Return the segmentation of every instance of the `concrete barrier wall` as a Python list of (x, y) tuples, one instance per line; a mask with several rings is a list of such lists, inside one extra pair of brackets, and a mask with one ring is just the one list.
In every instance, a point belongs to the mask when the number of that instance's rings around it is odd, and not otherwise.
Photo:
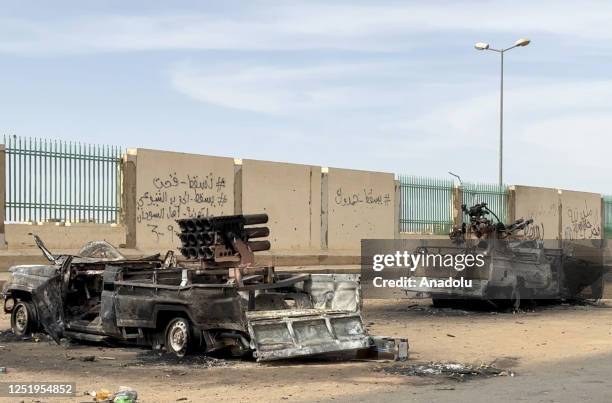
[(136, 153), (136, 204), (136, 215), (135, 219), (136, 245), (139, 249), (150, 250), (176, 249), (180, 242), (177, 236), (176, 219), (201, 215), (221, 215), (234, 213), (234, 159), (228, 158), (143, 149), (138, 149)]
[(561, 233), (562, 239), (602, 239), (602, 215), (601, 194), (563, 190), (561, 192), (561, 206), (562, 210), (561, 217)]
[(556, 240), (560, 239), (560, 197), (558, 189), (536, 187), (524, 186), (513, 186), (513, 205), (511, 208), (513, 220), (521, 218), (527, 219), (534, 218), (534, 223), (525, 230), (525, 236), (530, 239), (539, 239)]
[(243, 160), (241, 170), (241, 209), (243, 214), (265, 213), (269, 214), (270, 241), (273, 249), (312, 250), (321, 248), (320, 227), (321, 197), (321, 168), (316, 166), (249, 160)]
[(19, 224), (9, 224), (5, 224), (6, 238), (8, 242), (8, 247), (12, 249), (24, 249), (36, 247), (32, 234), (38, 235), (44, 242), (48, 248), (57, 250), (72, 249), (76, 250), (81, 248), (87, 242), (93, 240), (104, 240), (116, 246), (124, 245), (126, 237), (125, 227), (121, 225), (78, 223), (67, 226), (54, 223), (45, 223), (41, 225)]
[(512, 208), (514, 218), (533, 218), (535, 223), (526, 230), (527, 238), (538, 239), (602, 239), (602, 214), (601, 195), (593, 193), (523, 186), (515, 186), (513, 192), (513, 202)]
[[(0, 249), (4, 234), (9, 249), (29, 248), (35, 245), (29, 233), (39, 234), (52, 249), (78, 249), (88, 240), (103, 239), (115, 244), (150, 252), (176, 248), (179, 244), (175, 219), (203, 215), (243, 214), (266, 212), (270, 217), (272, 251), (358, 251), (362, 238), (396, 238), (405, 236), (398, 233), (398, 210), (399, 198), (393, 174), (332, 168), (324, 172), (317, 166), (250, 160), (237, 164), (230, 158), (143, 149), (136, 149), (126, 156), (123, 167), (122, 223), (115, 226), (96, 224), (75, 224), (68, 226), (47, 223), (43, 225), (7, 224), (0, 236)], [(510, 218), (534, 218), (535, 222), (524, 235), (533, 239), (592, 239), (602, 237), (602, 219), (601, 198), (600, 194), (524, 186), (514, 186), (511, 195)], [(3, 193), (3, 186), (0, 180), (0, 199)]]
[(322, 193), (327, 195), (327, 226), (326, 234), (328, 249), (359, 249), (361, 240), (366, 238), (375, 239), (394, 239), (396, 230), (395, 214), (395, 183), (394, 174), (331, 168), (328, 171), (326, 185), (328, 189)]

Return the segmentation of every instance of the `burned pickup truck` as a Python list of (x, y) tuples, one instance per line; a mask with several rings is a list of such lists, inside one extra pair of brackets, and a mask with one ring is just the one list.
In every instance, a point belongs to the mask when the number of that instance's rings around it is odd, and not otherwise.
[(3, 288), (4, 311), (11, 314), (11, 327), (17, 335), (43, 330), (58, 342), (63, 338), (93, 341), (113, 340), (162, 348), (181, 357), (193, 350), (208, 352), (223, 351), (236, 356), (252, 354), (259, 362), (321, 353), (350, 351), (369, 348), (373, 342), (364, 329), (360, 313), (361, 299), (359, 276), (348, 274), (277, 273), (272, 267), (254, 265), (254, 252), (271, 248), (267, 240), (250, 240), (270, 235), (267, 227), (252, 227), (268, 221), (266, 214), (179, 219), (182, 258), (180, 262), (171, 250), (164, 257), (158, 255), (136, 259), (127, 259), (116, 249), (106, 242), (89, 242), (77, 256), (52, 254), (36, 236), (36, 242), (50, 263), (46, 265), (15, 266), (10, 269), (12, 275)]
[[(525, 230), (533, 223), (532, 219), (519, 219), (510, 224), (505, 224), (488, 208), (486, 203), (480, 203), (470, 207), (462, 206), (462, 211), (470, 221), (452, 230), (449, 240), (423, 241), (423, 245), (415, 246), (419, 253), (456, 256), (481, 255), (484, 263), (483, 267), (458, 271), (452, 267), (417, 267), (413, 275), (415, 285), (404, 290), (420, 296), (430, 296), (436, 306), (451, 306), (454, 301), (475, 300), (485, 300), (495, 305), (510, 306), (516, 310), (524, 300), (602, 299), (604, 266), (601, 240), (542, 240), (525, 237)], [(444, 279), (456, 280), (458, 286), (431, 286)]]

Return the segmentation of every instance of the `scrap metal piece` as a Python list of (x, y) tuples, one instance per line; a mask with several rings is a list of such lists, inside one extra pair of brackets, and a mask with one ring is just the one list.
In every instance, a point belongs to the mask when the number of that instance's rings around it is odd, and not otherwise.
[(56, 259), (57, 259), (48, 249), (44, 244), (42, 240), (38, 235), (29, 233), (34, 236), (35, 242), (37, 246), (42, 252), (45, 257), (51, 262), (56, 263)]
[(251, 338), (251, 347), (254, 351), (255, 358), (259, 361), (267, 361), (319, 354), (355, 350), (369, 348), (370, 340), (366, 333), (359, 313), (348, 313), (340, 311), (322, 311), (314, 309), (309, 310), (299, 310), (247, 312), (249, 334)]
[(254, 354), (258, 361), (268, 361), (302, 356), (360, 350), (370, 348), (371, 342), (361, 318), (361, 297), (359, 275), (351, 274), (309, 274), (302, 277), (303, 289), (310, 298), (312, 308), (254, 311), (247, 312), (248, 329)]
[(62, 292), (61, 276), (58, 274), (32, 291), (32, 300), (36, 307), (37, 313), (37, 318), (39, 323), (48, 335), (59, 345), (60, 341), (64, 334), (64, 320)]
[(380, 336), (372, 336), (371, 339), (372, 344), (370, 350), (373, 354), (369, 356), (378, 359), (390, 359), (396, 361), (405, 361), (408, 359), (409, 351), (409, 344), (407, 338), (396, 338)]

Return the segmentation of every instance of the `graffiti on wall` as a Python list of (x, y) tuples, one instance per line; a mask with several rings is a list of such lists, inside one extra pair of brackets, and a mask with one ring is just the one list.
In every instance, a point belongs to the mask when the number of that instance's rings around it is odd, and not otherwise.
[(391, 204), (391, 197), (389, 193), (377, 193), (371, 188), (366, 190), (365, 188), (358, 192), (348, 192), (339, 187), (335, 193), (334, 201), (336, 205), (343, 207), (350, 207), (358, 205), (375, 206), (387, 206)]
[(585, 239), (595, 239), (601, 237), (601, 221), (599, 209), (593, 209), (588, 207), (586, 201), (584, 207), (574, 208), (564, 208), (563, 231), (564, 239), (572, 240)]
[(526, 227), (523, 231), (523, 238), (530, 240), (545, 240), (545, 232), (544, 223), (539, 223), (535, 222)]
[(175, 219), (223, 214), (223, 209), (227, 208), (228, 200), (226, 184), (226, 177), (215, 175), (213, 171), (207, 175), (187, 174), (181, 175), (174, 172), (165, 176), (153, 178), (147, 190), (137, 196), (136, 204), (137, 210), (136, 218), (137, 224), (144, 224), (154, 241), (176, 243), (178, 235), (178, 230)]
[[(532, 219), (535, 221), (523, 230), (523, 236), (525, 239), (536, 240), (545, 240), (548, 235), (548, 239), (558, 239), (558, 223), (559, 206), (558, 202), (549, 203), (549, 204), (542, 204), (532, 209), (528, 210), (528, 212), (523, 218), (528, 219)], [(552, 217), (557, 223), (556, 227), (552, 228), (548, 228), (549, 230), (547, 234), (544, 222), (546, 221), (550, 223)]]

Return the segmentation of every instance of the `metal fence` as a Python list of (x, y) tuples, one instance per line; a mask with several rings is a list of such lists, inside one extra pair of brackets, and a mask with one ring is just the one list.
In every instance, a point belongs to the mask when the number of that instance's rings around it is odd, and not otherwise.
[(604, 229), (604, 234), (606, 239), (612, 239), (612, 195), (603, 195), (603, 207)]
[[(498, 217), (504, 223), (508, 221), (508, 204), (509, 194), (507, 186), (494, 184), (463, 183), (461, 186), (463, 199), (462, 203), (467, 205), (468, 207), (477, 203), (486, 202), (489, 209), (495, 213)], [(469, 216), (464, 215), (463, 222), (469, 222)]]
[[(398, 178), (400, 182), (400, 232), (423, 234), (448, 234), (452, 228), (453, 223), (454, 184), (452, 180), (433, 178), (400, 175)], [(462, 203), (470, 206), (477, 203), (486, 202), (488, 206), (502, 221), (507, 222), (508, 216), (509, 193), (507, 187), (494, 184), (464, 183), (461, 187)], [(469, 222), (469, 217), (464, 216), (464, 222)]]
[(453, 181), (449, 180), (423, 177), (399, 175), (400, 187), (400, 232), (439, 234), (448, 234), (453, 226)]
[(115, 223), (119, 220), (121, 185), (121, 149), (115, 146), (86, 144), (44, 139), (10, 136), (4, 136), (6, 151), (6, 220), (10, 222), (82, 222)]

